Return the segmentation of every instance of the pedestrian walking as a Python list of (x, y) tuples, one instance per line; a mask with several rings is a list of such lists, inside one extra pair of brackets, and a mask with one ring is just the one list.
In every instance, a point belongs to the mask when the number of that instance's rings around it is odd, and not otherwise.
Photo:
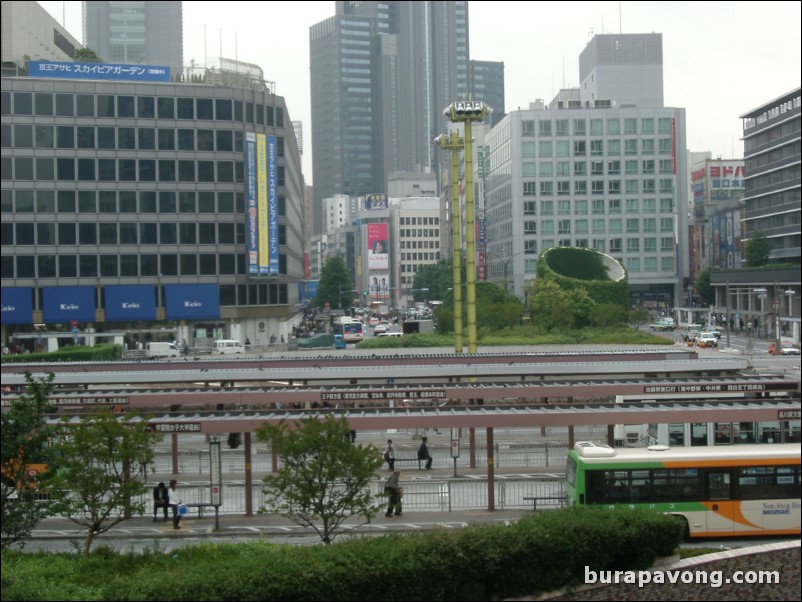
[(389, 497), (389, 502), (387, 510), (385, 514), (386, 517), (398, 516), (402, 516), (402, 504), (401, 500), (403, 495), (403, 488), (399, 485), (400, 477), (400, 470), (394, 470), (388, 479), (385, 485), (385, 492)]
[(393, 443), (391, 439), (388, 439), (387, 444), (383, 456), (384, 460), (388, 462), (388, 470), (392, 472), (394, 469), (394, 464), (395, 460)]
[(426, 460), (426, 469), (431, 471), (433, 458), (430, 454), (428, 447), (428, 438), (423, 436), (421, 444), (418, 450), (417, 456), (419, 461)]

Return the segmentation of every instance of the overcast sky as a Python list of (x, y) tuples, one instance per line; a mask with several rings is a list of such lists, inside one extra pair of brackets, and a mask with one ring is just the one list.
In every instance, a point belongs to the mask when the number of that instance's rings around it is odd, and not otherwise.
[[(469, 5), (471, 59), (505, 62), (506, 111), (525, 108), (537, 97), (549, 103), (561, 86), (578, 86), (578, 58), (593, 33), (663, 33), (665, 105), (686, 108), (688, 145), (692, 151), (711, 151), (714, 157), (740, 158), (743, 154), (741, 114), (800, 86), (802, 45), (800, 1), (784, 2), (513, 2), (472, 0)], [(221, 55), (260, 65), (267, 79), (276, 83), (277, 94), (285, 97), (291, 119), (304, 122), (304, 171), (307, 182), (312, 181), (311, 156), (309, 57), (309, 26), (334, 15), (334, 1), (304, 2), (184, 2), (184, 61), (213, 66)], [(40, 2), (60, 23), (66, 14), (66, 28), (81, 41), (81, 1)]]

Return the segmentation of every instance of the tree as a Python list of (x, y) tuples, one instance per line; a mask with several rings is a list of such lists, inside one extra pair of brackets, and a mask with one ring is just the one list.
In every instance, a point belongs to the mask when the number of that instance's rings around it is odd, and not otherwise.
[(762, 231), (757, 231), (748, 239), (745, 245), (745, 255), (747, 267), (758, 267), (766, 265), (769, 261), (771, 249), (770, 243)]
[(336, 536), (342, 523), (349, 517), (362, 517), (363, 523), (369, 521), (379, 511), (379, 500), (370, 493), (369, 484), (383, 461), (378, 451), (372, 446), (355, 445), (351, 443), (349, 426), (346, 419), (329, 415), (322, 419), (310, 418), (290, 424), (266, 425), (256, 431), (258, 440), (270, 442), (283, 463), (277, 474), (264, 477), (266, 501), (269, 507), (299, 525), (312, 527), (326, 544), (330, 544)]
[(697, 294), (705, 305), (713, 305), (715, 301), (715, 291), (711, 284), (711, 274), (712, 270), (710, 267), (706, 267), (698, 274), (694, 282), (694, 287)]
[[(413, 296), (416, 301), (421, 301), (427, 299), (443, 300), (448, 296), (448, 292), (453, 289), (453, 258), (441, 259), (437, 264), (427, 264), (418, 266), (413, 281)], [(462, 261), (461, 270), (461, 283), (466, 283), (466, 264)]]
[(644, 308), (634, 308), (629, 313), (629, 323), (637, 329), (642, 325), (648, 323), (650, 316), (649, 311)]
[(98, 56), (96, 52), (89, 48), (77, 48), (74, 53), (74, 57), (77, 61), (88, 62), (96, 62), (100, 63), (104, 62), (102, 58)]
[(153, 457), (152, 445), (162, 437), (147, 430), (147, 424), (132, 413), (118, 419), (109, 412), (105, 411), (90, 416), (78, 423), (66, 422), (62, 423), (58, 441), (53, 445), (53, 453), (58, 462), (57, 474), (54, 478), (54, 493), (62, 503), (61, 514), (87, 530), (83, 553), (88, 555), (95, 537), (135, 514), (142, 514), (146, 503), (134, 500), (148, 491), (146, 485), (132, 476), (132, 468), (150, 463)]
[(343, 258), (338, 256), (330, 256), (322, 267), (318, 292), (315, 302), (318, 307), (322, 307), (328, 302), (332, 308), (342, 309), (346, 307), (350, 307), (354, 300), (353, 287), (353, 281)]
[[(618, 304), (614, 303), (600, 303), (595, 306), (592, 318), (592, 322), (594, 326), (605, 328), (618, 326), (627, 322), (628, 314), (627, 309)], [(648, 320), (648, 312), (643, 310), (646, 314)]]
[(534, 323), (547, 330), (558, 329), (571, 329), (585, 326), (589, 323), (596, 305), (584, 288), (565, 290), (552, 280), (537, 280), (535, 285), (534, 294), (529, 297), (530, 312)]
[[(31, 532), (40, 521), (54, 512), (52, 501), (37, 499), (49, 489), (47, 482), (50, 475), (46, 444), (53, 429), (45, 424), (45, 414), (53, 410), (48, 398), (52, 388), (53, 374), (37, 379), (33, 378), (29, 372), (25, 372), (26, 386), (25, 392), (11, 403), (10, 408), (2, 414), (2, 483), (0, 494), (2, 509), (2, 548), (6, 547), (29, 536)], [(37, 471), (36, 479), (32, 478), (30, 471)]]

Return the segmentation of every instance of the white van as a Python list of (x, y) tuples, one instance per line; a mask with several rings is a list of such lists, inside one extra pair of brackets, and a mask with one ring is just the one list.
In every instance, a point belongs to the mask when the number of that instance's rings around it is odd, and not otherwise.
[(146, 344), (145, 356), (150, 358), (167, 357), (180, 357), (180, 351), (174, 343), (166, 342), (150, 342)]
[(217, 354), (241, 354), (245, 352), (244, 346), (239, 341), (233, 340), (218, 340), (214, 342), (214, 347), (213, 352)]

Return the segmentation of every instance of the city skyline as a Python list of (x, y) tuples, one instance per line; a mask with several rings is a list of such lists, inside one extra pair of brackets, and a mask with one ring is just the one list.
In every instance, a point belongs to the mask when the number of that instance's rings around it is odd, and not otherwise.
[[(668, 2), (659, 4), (632, 2), (600, 2), (557, 5), (472, 1), (469, 5), (471, 59), (505, 62), (506, 111), (526, 108), (538, 97), (549, 103), (562, 86), (578, 86), (578, 57), (594, 33), (663, 33), (665, 106), (687, 108), (689, 151), (710, 151), (713, 157), (743, 158), (741, 114), (799, 86), (801, 66), (800, 2), (764, 3), (757, 12), (736, 4), (725, 8), (713, 3)], [(312, 184), (309, 61), (309, 27), (334, 15), (334, 1), (304, 3), (302, 14), (293, 3), (269, 2), (259, 4), (228, 2), (226, 12), (210, 24), (207, 10), (198, 2), (184, 2), (184, 56), (187, 63), (215, 65), (219, 54), (260, 65), (267, 80), (275, 81), (277, 94), (285, 97), (291, 119), (304, 122), (304, 176)], [(66, 15), (66, 28), (81, 41), (81, 2), (40, 2), (60, 23)], [(280, 25), (259, 29), (259, 25), (274, 17)]]

